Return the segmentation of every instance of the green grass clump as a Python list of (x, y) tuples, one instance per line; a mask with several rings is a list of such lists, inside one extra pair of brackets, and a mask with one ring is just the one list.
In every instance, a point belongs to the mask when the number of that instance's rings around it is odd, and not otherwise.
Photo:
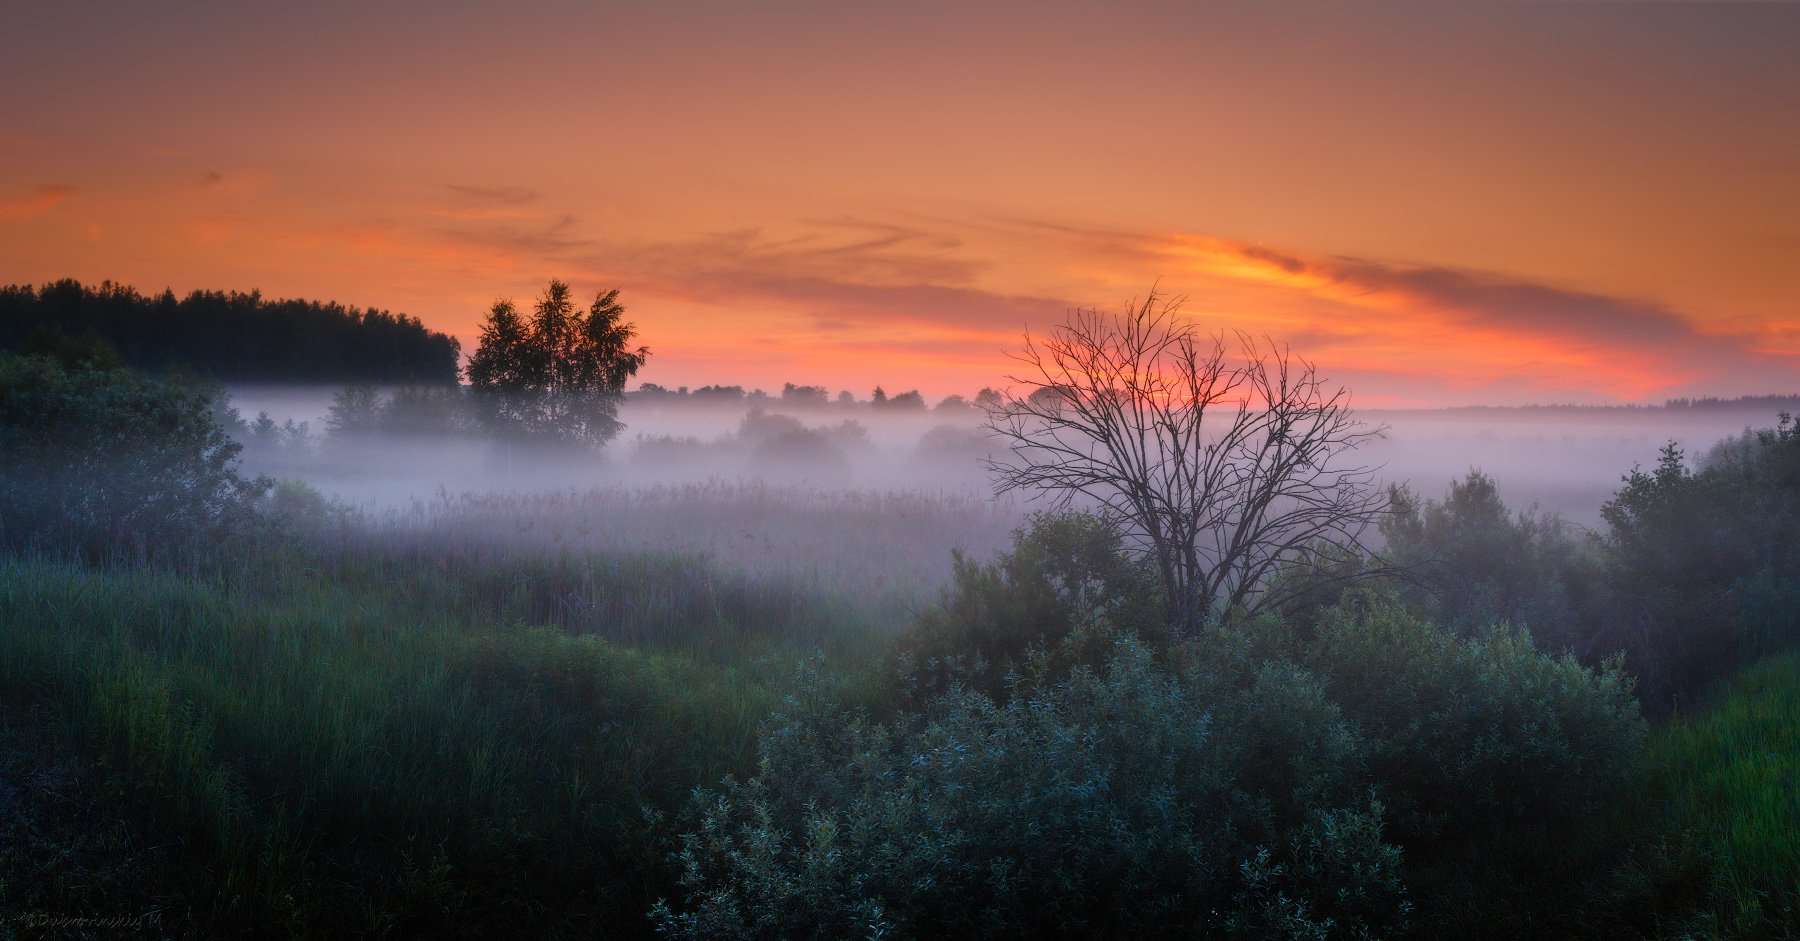
[(693, 788), (754, 767), (756, 729), (788, 680), (774, 657), (730, 664), (480, 616), (482, 605), (422, 605), (406, 579), (351, 584), (304, 570), (253, 591), (232, 583), (139, 570), (92, 570), (51, 561), (0, 559), (0, 707), (44, 736), (91, 757), (107, 780), (105, 790), (156, 839), (179, 841), (185, 874), (170, 875), (168, 891), (186, 906), (179, 919), (198, 931), (273, 929), (296, 934), (487, 935), (497, 931), (550, 935), (647, 927), (642, 914), (666, 885), (667, 839), (646, 824), (645, 811), (672, 808)]
[(1791, 653), (1756, 664), (1731, 683), (1712, 710), (1673, 722), (1652, 741), (1652, 762), (1668, 800), (1671, 824), (1685, 832), (1690, 852), (1697, 852), (1707, 876), (1708, 922), (1720, 937), (1800, 937), (1800, 653)]

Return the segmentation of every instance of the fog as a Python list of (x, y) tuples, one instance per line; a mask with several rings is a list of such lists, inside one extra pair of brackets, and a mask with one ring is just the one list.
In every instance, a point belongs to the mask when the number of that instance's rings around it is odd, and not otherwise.
[[(990, 446), (973, 408), (897, 412), (860, 403), (784, 408), (778, 399), (761, 405), (629, 400), (620, 409), (626, 431), (599, 453), (577, 456), (519, 452), (472, 434), (324, 434), (334, 389), (251, 387), (231, 390), (232, 404), (247, 421), (265, 413), (277, 426), (292, 421), (288, 435), (251, 436), (244, 454), (247, 470), (299, 480), (371, 517), (489, 539), (605, 549), (695, 552), (742, 570), (923, 591), (947, 578), (953, 548), (983, 558), (1006, 546), (1009, 533), (1034, 506), (1023, 494), (996, 499), (980, 461)], [(1558, 408), (1365, 411), (1357, 417), (1388, 430), (1359, 453), (1357, 462), (1377, 464), (1380, 482), (1407, 484), (1422, 497), (1439, 498), (1451, 481), (1477, 469), (1490, 475), (1513, 508), (1538, 507), (1585, 528), (1599, 528), (1601, 508), (1633, 466), (1650, 467), (1671, 439), (1696, 460), (1718, 441), (1777, 420), (1765, 406), (1719, 405), (1688, 408)]]

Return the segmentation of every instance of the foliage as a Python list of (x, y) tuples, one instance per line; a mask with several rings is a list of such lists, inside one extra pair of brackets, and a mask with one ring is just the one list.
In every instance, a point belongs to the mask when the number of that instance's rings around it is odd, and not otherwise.
[(1734, 680), (1719, 701), (1703, 713), (1678, 718), (1654, 738), (1651, 755), (1659, 792), (1666, 804), (1664, 828), (1682, 836), (1687, 866), (1696, 870), (1703, 892), (1700, 901), (1702, 933), (1731, 938), (1790, 938), (1800, 934), (1800, 842), (1795, 841), (1795, 807), (1800, 804), (1800, 744), (1793, 731), (1800, 726), (1800, 656), (1792, 653), (1754, 665)]
[(266, 300), (259, 293), (196, 291), (179, 300), (170, 292), (148, 297), (128, 286), (105, 282), (93, 288), (68, 278), (35, 288), (29, 285), (0, 286), (0, 347), (27, 353), (44, 351), (22, 346), (40, 331), (108, 340), (125, 365), (162, 374), (178, 364), (233, 382), (387, 382), (421, 384), (454, 384), (461, 348), (453, 337), (426, 329), (417, 318), (378, 310), (299, 300)]
[(1370, 936), (1404, 921), (1406, 906), (1397, 876), (1398, 853), (1380, 838), (1381, 807), (1353, 797), (1280, 822), (1258, 821), (1233, 786), (1233, 737), (1207, 704), (1157, 667), (1148, 650), (1126, 639), (1098, 670), (1081, 667), (1056, 680), (1033, 673), (1004, 704), (972, 690), (952, 689), (927, 713), (886, 725), (837, 711), (802, 691), (765, 734), (759, 775), (698, 797), (695, 826), (683, 840), (685, 906), (655, 909), (660, 929), (675, 937), (809, 938), (870, 937), (1076, 937), (1106, 935)]
[(528, 320), (520, 316), (509, 299), (496, 302), (481, 330), (480, 346), (469, 362), (468, 375), (485, 421), (500, 434), (520, 441), (593, 447), (611, 440), (623, 427), (615, 418), (626, 382), (643, 364), (650, 353), (645, 347), (630, 348), (635, 326), (623, 320), (617, 290), (599, 293), (585, 314), (576, 308), (567, 284), (552, 279)]
[(1524, 632), (1502, 627), (1484, 637), (1460, 638), (1378, 597), (1360, 612), (1357, 604), (1340, 606), (1320, 623), (1312, 637), (1294, 646), (1295, 661), (1320, 679), (1326, 694), (1365, 737), (1366, 758), (1380, 797), (1390, 806), (1394, 837), (1412, 850), (1487, 832), (1517, 833), (1522, 829), (1578, 821), (1599, 812), (1636, 773), (1646, 734), (1629, 678), (1616, 664), (1593, 672), (1570, 656), (1541, 654)]
[[(1091, 513), (1036, 513), (1012, 535), (1013, 548), (984, 563), (955, 551), (952, 578), (938, 605), (925, 610), (895, 644), (891, 665), (915, 697), (941, 694), (955, 682), (1003, 699), (1007, 688), (1006, 677), (1022, 667), (1028, 651), (1044, 651), (1063, 669), (1077, 662), (1098, 665), (1110, 644), (1104, 624), (1157, 624), (1161, 606), (1154, 574), (1124, 556), (1124, 534), (1106, 519)], [(1084, 621), (1090, 629), (1075, 632)]]
[(1471, 471), (1462, 481), (1452, 481), (1442, 500), (1422, 500), (1404, 485), (1390, 489), (1390, 514), (1379, 524), (1386, 541), (1385, 555), (1407, 575), (1405, 594), (1431, 617), (1460, 632), (1480, 633), (1503, 620), (1528, 630), (1540, 645), (1554, 649), (1572, 648), (1585, 655), (1609, 656), (1614, 650), (1591, 650), (1590, 643), (1609, 599), (1600, 557), (1555, 514), (1539, 512), (1536, 508), (1514, 512), (1503, 503), (1494, 480), (1479, 471)]
[(383, 411), (382, 402), (374, 386), (367, 384), (353, 384), (340, 389), (334, 396), (325, 421), (327, 431), (334, 436), (351, 436), (372, 434), (380, 428)]
[(1040, 343), (1028, 339), (1020, 358), (1030, 372), (1020, 381), (1029, 394), (1009, 393), (988, 410), (988, 425), (1006, 451), (986, 462), (1002, 490), (1019, 490), (1066, 504), (1081, 496), (1126, 525), (1134, 548), (1154, 563), (1163, 582), (1167, 621), (1181, 631), (1194, 632), (1203, 621), (1235, 609), (1254, 612), (1283, 600), (1266, 589), (1278, 569), (1305, 564), (1318, 541), (1354, 546), (1384, 508), (1382, 494), (1371, 488), (1372, 469), (1347, 460), (1359, 445), (1382, 434), (1350, 416), (1347, 389), (1333, 389), (1314, 367), (1271, 342), (1239, 335), (1235, 360), (1229, 357), (1223, 336), (1206, 338), (1176, 316), (1181, 301), (1161, 302), (1154, 292), (1121, 316), (1079, 310)]
[[(488, 937), (648, 933), (643, 910), (673, 887), (659, 864), (674, 845), (644, 821), (643, 807), (674, 811), (692, 787), (754, 769), (754, 732), (788, 682), (795, 643), (813, 644), (815, 619), (838, 630), (830, 650), (855, 650), (844, 612), (817, 612), (814, 598), (722, 574), (694, 559), (557, 555), (538, 551), (468, 557), (444, 537), (407, 544), (373, 538), (303, 487), (283, 486), (273, 511), (304, 532), (306, 518), (354, 533), (346, 546), (315, 553), (268, 543), (228, 580), (0, 558), (0, 727), (18, 720), (107, 780), (88, 821), (127, 821), (145, 842), (110, 852), (125, 860), (146, 845), (171, 848), (154, 858), (166, 927), (179, 935), (226, 936), (279, 925), (298, 937), (368, 934)], [(844, 668), (823, 680), (836, 695), (853, 695), (854, 671)], [(72, 904), (97, 898), (71, 885), (62, 897)]]
[[(1211, 625), (1161, 655), (1128, 633), (1111, 632), (1108, 651), (1091, 662), (1058, 663), (1050, 647), (1025, 653), (1002, 696), (954, 682), (883, 721), (802, 697), (765, 733), (759, 775), (699, 796), (683, 843), (684, 901), (655, 911), (662, 930), (683, 937), (1152, 935), (1350, 937), (1395, 933), (1416, 919), (1436, 935), (1490, 935), (1501, 909), (1478, 901), (1504, 898), (1507, 927), (1542, 925), (1618, 856), (1606, 803), (1638, 787), (1645, 730), (1625, 675), (1538, 653), (1520, 632), (1464, 639), (1407, 614), (1390, 600), (1359, 595), (1307, 626), (1269, 617)], [(1542, 856), (1545, 840), (1561, 847), (1555, 861)], [(1504, 851), (1509, 839), (1531, 851)]]
[(1775, 428), (1753, 432), (1716, 450), (1698, 471), (1688, 468), (1684, 453), (1671, 442), (1652, 470), (1634, 469), (1602, 513), (1609, 527), (1606, 544), (1617, 588), (1619, 641), (1629, 651), (1629, 662), (1657, 699), (1693, 691), (1754, 656), (1793, 644), (1800, 636), (1800, 545), (1793, 537), (1800, 529), (1800, 427), (1785, 413)]
[(0, 538), (10, 545), (73, 550), (92, 557), (112, 551), (146, 552), (152, 546), (228, 532), (253, 517), (256, 502), (271, 482), (241, 477), (235, 466), (240, 446), (229, 439), (215, 416), (215, 394), (159, 381), (129, 369), (66, 368), (52, 358), (0, 356), (0, 454)]

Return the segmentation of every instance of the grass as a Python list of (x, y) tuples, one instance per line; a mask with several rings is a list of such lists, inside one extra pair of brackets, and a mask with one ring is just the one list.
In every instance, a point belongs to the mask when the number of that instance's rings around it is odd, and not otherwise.
[(1652, 741), (1651, 758), (1662, 792), (1667, 795), (1669, 828), (1683, 834), (1681, 853), (1703, 882), (1706, 904), (1700, 922), (1702, 932), (1730, 938), (1800, 938), (1800, 653), (1791, 653), (1756, 664), (1734, 679), (1709, 710), (1673, 721)]
[[(783, 617), (823, 618), (793, 589), (727, 577), (690, 558), (510, 553), (452, 565), (448, 542), (431, 540), (337, 555), (265, 556), (230, 578), (182, 576), (146, 569), (91, 570), (46, 560), (0, 560), (0, 694), (10, 725), (32, 728), (37, 743), (91, 758), (80, 792), (98, 789), (153, 841), (180, 843), (163, 892), (185, 907), (179, 919), (203, 933), (479, 935), (501, 931), (548, 935), (644, 930), (643, 911), (667, 889), (665, 837), (643, 815), (675, 809), (693, 787), (752, 769), (757, 725), (778, 701), (817, 626), (787, 629)], [(0, 910), (76, 904), (83, 899), (41, 895), (49, 872), (22, 853), (0, 888)], [(573, 585), (596, 602), (570, 619), (589, 628), (577, 634), (532, 617)], [(859, 675), (838, 670), (849, 696)], [(117, 894), (96, 893), (91, 904), (116, 902)]]

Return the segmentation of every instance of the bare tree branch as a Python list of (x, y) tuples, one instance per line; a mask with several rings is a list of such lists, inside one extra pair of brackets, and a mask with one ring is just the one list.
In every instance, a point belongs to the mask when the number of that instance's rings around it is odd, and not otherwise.
[(1079, 309), (1045, 338), (1029, 337), (1017, 359), (1027, 371), (1010, 379), (1016, 386), (986, 405), (987, 427), (1005, 446), (998, 456), (986, 462), (1000, 492), (1019, 491), (1060, 505), (1086, 499), (1122, 524), (1137, 550), (1155, 564), (1166, 590), (1170, 623), (1190, 632), (1206, 618), (1231, 608), (1253, 613), (1282, 600), (1269, 586), (1278, 569), (1317, 565), (1320, 543), (1360, 551), (1363, 532), (1386, 510), (1386, 494), (1374, 485), (1376, 467), (1351, 460), (1357, 447), (1386, 433), (1353, 418), (1348, 390), (1331, 387), (1313, 365), (1267, 337), (1204, 335), (1176, 316), (1182, 299), (1163, 300), (1154, 292), (1120, 316)]

